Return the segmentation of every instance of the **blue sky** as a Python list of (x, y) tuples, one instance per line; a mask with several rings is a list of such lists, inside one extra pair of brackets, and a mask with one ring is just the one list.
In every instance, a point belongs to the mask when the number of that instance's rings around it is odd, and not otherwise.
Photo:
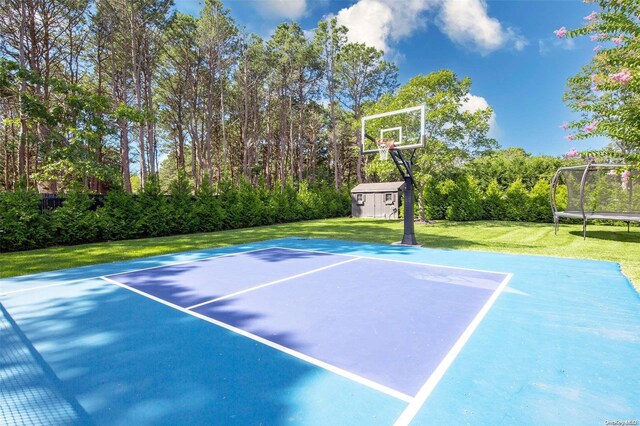
[[(565, 139), (567, 133), (558, 126), (574, 117), (562, 101), (567, 79), (592, 57), (594, 44), (587, 38), (558, 40), (552, 32), (560, 27), (575, 28), (583, 24), (583, 18), (597, 6), (576, 0), (534, 1), (528, 0), (278, 0), (223, 0), (238, 24), (267, 39), (279, 22), (294, 20), (307, 30), (313, 29), (323, 17), (335, 15), (341, 23), (350, 29), (350, 38), (385, 50), (388, 59), (395, 61), (400, 69), (400, 83), (404, 83), (414, 76), (445, 68), (453, 70), (459, 77), (469, 76), (472, 80), (472, 98), (469, 107), (490, 105), (495, 113), (491, 133), (503, 147), (519, 146), (534, 154), (561, 155), (574, 146), (579, 150), (603, 147), (608, 141), (601, 139), (571, 142)], [(197, 15), (203, 2), (175, 0), (177, 10)]]

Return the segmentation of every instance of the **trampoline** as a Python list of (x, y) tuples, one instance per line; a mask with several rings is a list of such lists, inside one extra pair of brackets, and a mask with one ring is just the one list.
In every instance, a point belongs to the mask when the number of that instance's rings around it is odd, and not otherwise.
[[(640, 222), (640, 194), (638, 190), (634, 191), (634, 185), (637, 181), (639, 174), (631, 166), (615, 164), (600, 164), (590, 163), (586, 165), (563, 167), (558, 169), (551, 182), (551, 205), (554, 219), (555, 233), (557, 234), (560, 218), (577, 219), (583, 219), (583, 236), (586, 240), (587, 221), (592, 220), (601, 220), (622, 221), (627, 223), (629, 231), (629, 222)], [(559, 210), (558, 201), (558, 189), (564, 185), (567, 190), (567, 203), (565, 210)]]

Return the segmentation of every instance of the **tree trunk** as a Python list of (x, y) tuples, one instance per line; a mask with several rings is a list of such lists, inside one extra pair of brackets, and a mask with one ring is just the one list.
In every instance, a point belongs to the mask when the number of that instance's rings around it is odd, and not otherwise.
[(128, 193), (132, 193), (130, 170), (129, 149), (128, 128), (128, 124), (126, 119), (119, 119), (119, 125), (121, 134), (120, 137), (120, 152), (121, 168), (123, 183), (124, 190)]
[(152, 119), (147, 118), (146, 122), (147, 132), (147, 146), (149, 155), (148, 157), (149, 171), (154, 177), (157, 173), (157, 144), (155, 128), (155, 120), (152, 118), (155, 117), (155, 113), (153, 101), (153, 89), (152, 85), (153, 81), (152, 64), (146, 59), (144, 72), (145, 78), (145, 100), (147, 113)]
[(243, 94), (243, 105), (241, 129), (241, 136), (243, 144), (243, 170), (245, 178), (251, 179), (250, 158), (251, 140), (248, 135), (249, 121), (249, 93), (247, 70), (247, 64), (245, 59), (243, 66), (243, 77), (244, 81)]
[[(130, 5), (130, 19), (131, 41), (132, 71), (132, 78), (134, 83), (136, 102), (136, 106), (138, 111), (142, 112), (142, 95), (140, 62), (140, 58), (138, 42), (138, 38), (139, 34), (136, 27), (135, 5), (135, 1), (131, 0)], [(138, 140), (140, 155), (140, 180), (141, 188), (144, 188), (147, 178), (147, 171), (145, 137), (145, 127), (141, 121), (138, 127)]]
[(5, 190), (11, 190), (10, 183), (10, 163), (9, 140), (9, 135), (8, 128), (7, 124), (4, 124), (4, 147), (3, 145), (4, 153), (4, 168), (3, 172), (4, 182), (4, 186)]
[[(221, 77), (220, 82), (220, 119), (222, 135), (222, 163), (223, 167), (227, 167), (229, 162), (228, 145), (226, 136), (225, 117), (225, 109), (224, 86), (224, 78)], [(219, 68), (220, 70), (220, 64), (218, 64)]]
[(270, 167), (271, 157), (272, 152), (271, 129), (270, 117), (269, 110), (267, 106), (266, 131), (266, 152), (264, 160), (265, 178), (266, 184), (269, 189), (272, 185), (272, 179)]
[[(22, 99), (27, 90), (26, 83), (23, 79), (20, 84), (19, 101), (19, 111), (20, 127), (18, 153), (18, 179), (19, 181), (23, 179), (26, 181), (28, 171), (26, 169), (26, 157), (27, 131), (27, 120), (22, 107)], [(19, 64), (22, 69), (26, 68), (26, 47), (25, 43), (26, 33), (26, 18), (27, 14), (25, 1), (24, 0), (20, 2), (20, 11), (19, 42)]]
[(298, 181), (302, 182), (303, 178), (304, 151), (303, 123), (304, 109), (303, 107), (300, 109), (298, 127), (298, 134), (297, 136), (299, 152), (298, 155)]
[[(358, 149), (358, 153), (356, 171), (357, 179), (359, 183), (363, 183), (363, 172), (362, 174), (363, 165), (364, 161), (363, 156), (361, 149)], [(356, 140), (358, 144), (358, 148), (361, 144), (360, 137), (361, 139), (361, 132), (358, 130), (356, 130), (355, 133)], [(359, 121), (359, 120), (356, 116), (356, 120)]]

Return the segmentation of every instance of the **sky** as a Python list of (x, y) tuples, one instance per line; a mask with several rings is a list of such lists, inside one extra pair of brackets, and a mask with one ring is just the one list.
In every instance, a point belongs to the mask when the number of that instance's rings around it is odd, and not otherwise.
[[(577, 0), (284, 0), (222, 0), (238, 25), (265, 38), (269, 37), (280, 22), (295, 21), (305, 30), (312, 30), (320, 20), (337, 15), (338, 22), (348, 28), (350, 41), (363, 42), (385, 51), (385, 57), (399, 65), (399, 84), (404, 84), (413, 77), (444, 69), (451, 69), (459, 78), (470, 77), (472, 81), (469, 108), (490, 106), (494, 112), (490, 134), (504, 147), (521, 147), (531, 154), (561, 155), (575, 147), (578, 151), (601, 148), (610, 141), (596, 138), (571, 142), (566, 139), (567, 133), (560, 126), (576, 117), (561, 100), (568, 79), (592, 58), (594, 43), (587, 37), (572, 39), (558, 39), (552, 32), (563, 26), (570, 29), (582, 26), (584, 18), (598, 6)], [(197, 16), (203, 1), (175, 0), (177, 10)]]

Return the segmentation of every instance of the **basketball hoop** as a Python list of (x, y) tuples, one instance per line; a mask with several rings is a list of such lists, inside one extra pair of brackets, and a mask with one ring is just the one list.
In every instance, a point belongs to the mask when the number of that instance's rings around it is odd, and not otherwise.
[(392, 141), (387, 139), (381, 139), (377, 141), (376, 140), (378, 148), (379, 156), (381, 160), (385, 161), (388, 159), (389, 155), (389, 151), (390, 149), (394, 149), (394, 145)]

